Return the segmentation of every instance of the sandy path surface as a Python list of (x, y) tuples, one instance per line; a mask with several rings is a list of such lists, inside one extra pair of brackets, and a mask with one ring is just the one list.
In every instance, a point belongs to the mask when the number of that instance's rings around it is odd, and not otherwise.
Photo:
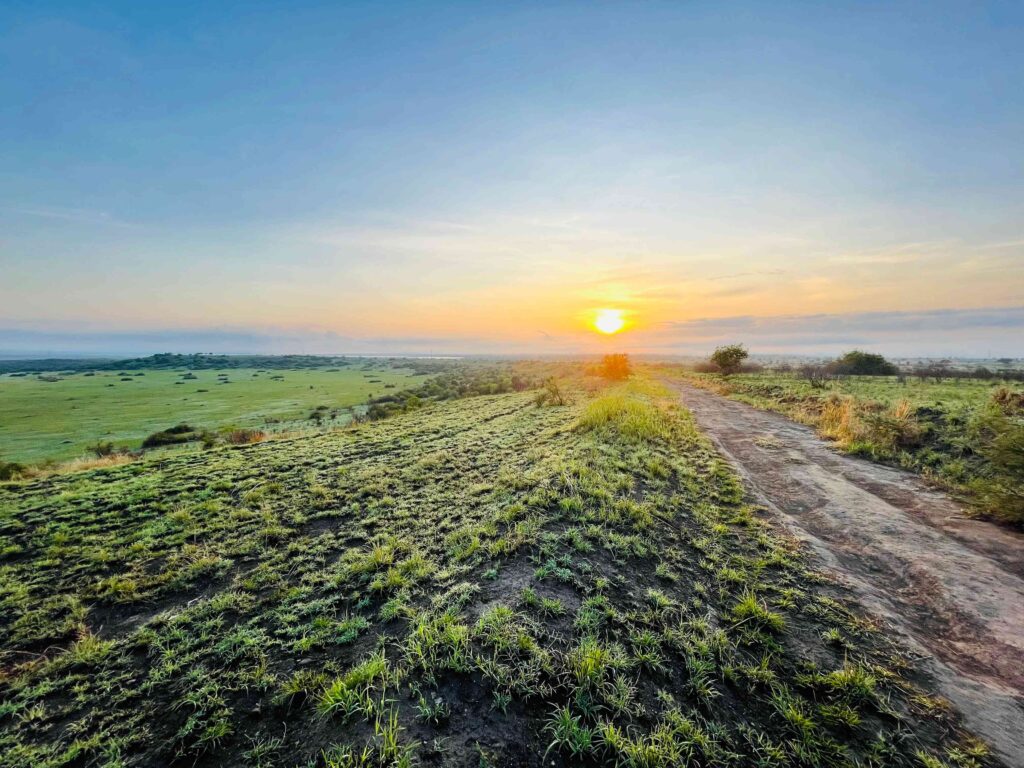
[(810, 429), (777, 414), (759, 410), (686, 384), (672, 382), (699, 424), (739, 472), (757, 501), (777, 514), (795, 535), (808, 542), (825, 566), (837, 572), (869, 610), (879, 615), (921, 659), (921, 666), (934, 677), (940, 691), (958, 707), (968, 727), (989, 743), (995, 753), (1013, 767), (1024, 767), (1024, 535), (985, 522), (968, 520), (955, 502), (910, 473), (835, 453)]

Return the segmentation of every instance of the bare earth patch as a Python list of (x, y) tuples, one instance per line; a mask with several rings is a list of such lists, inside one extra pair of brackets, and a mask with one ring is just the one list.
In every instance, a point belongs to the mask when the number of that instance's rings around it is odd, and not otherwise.
[(808, 543), (819, 559), (842, 578), (869, 609), (877, 613), (910, 648), (922, 656), (922, 665), (935, 679), (938, 688), (962, 713), (966, 724), (1011, 765), (1024, 766), (1024, 535), (988, 523), (968, 519), (954, 501), (910, 473), (835, 453), (808, 428), (779, 415), (736, 402), (686, 384), (673, 383), (697, 421), (742, 475), (751, 494), (799, 537)]

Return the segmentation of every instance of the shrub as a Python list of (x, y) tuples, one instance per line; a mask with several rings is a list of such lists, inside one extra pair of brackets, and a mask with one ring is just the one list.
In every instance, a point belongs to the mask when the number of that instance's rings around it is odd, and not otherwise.
[(260, 430), (254, 429), (236, 429), (227, 433), (225, 438), (228, 443), (234, 445), (242, 445), (255, 443), (263, 441), (266, 437), (266, 433)]
[(863, 420), (866, 427), (867, 438), (874, 444), (888, 451), (911, 448), (920, 444), (923, 431), (914, 414), (914, 409), (907, 400), (901, 400), (886, 411), (865, 414)]
[(117, 451), (113, 443), (108, 441), (97, 441), (95, 444), (89, 447), (89, 451), (98, 458), (102, 458), (114, 455)]
[(748, 352), (743, 345), (739, 344), (718, 347), (710, 357), (710, 362), (715, 365), (723, 375), (729, 375), (738, 371), (744, 361), (748, 356)]
[[(1012, 409), (1020, 406), (1021, 401), (1012, 397), (1015, 393), (998, 390), (992, 396), (992, 405), (976, 417), (970, 427), (970, 434), (980, 453), (990, 462), (990, 469), (986, 476), (976, 479), (972, 484), (972, 488), (978, 495), (984, 507), (994, 516), (1007, 522), (1024, 523), (1024, 424), (1015, 415)], [(1008, 413), (1005, 409), (1008, 404), (1012, 410)]]
[(0, 481), (12, 480), (17, 479), (21, 476), (25, 469), (23, 465), (16, 462), (7, 462), (0, 460)]
[(184, 443), (194, 438), (192, 428), (187, 425), (181, 424), (174, 427), (154, 433), (145, 438), (142, 443), (142, 448), (151, 448)]
[(599, 374), (603, 377), (610, 380), (625, 380), (631, 373), (631, 364), (627, 354), (610, 354), (603, 357), (599, 370)]
[(534, 401), (537, 406), (552, 405), (561, 406), (566, 404), (566, 399), (556, 378), (552, 376), (545, 380), (544, 384), (535, 397)]
[(883, 376), (896, 375), (899, 371), (895, 365), (885, 359), (882, 355), (869, 353), (858, 350), (852, 350), (828, 365), (828, 370), (833, 373), (844, 375), (879, 375)]
[(992, 401), (1004, 414), (1009, 415), (1024, 413), (1024, 392), (1016, 392), (1004, 386), (997, 389), (993, 392), (991, 397)]
[(833, 395), (824, 402), (818, 423), (820, 434), (835, 440), (846, 449), (856, 448), (857, 452), (870, 453), (878, 457), (889, 456), (899, 450), (919, 446), (925, 431), (916, 417), (914, 408), (908, 401), (902, 400), (888, 408), (878, 404), (860, 404), (853, 398)]

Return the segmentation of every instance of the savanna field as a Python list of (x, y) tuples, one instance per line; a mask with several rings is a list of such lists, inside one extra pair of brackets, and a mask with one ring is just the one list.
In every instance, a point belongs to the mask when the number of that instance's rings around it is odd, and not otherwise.
[(1024, 2), (977, 2), (308, 2), (0, 2), (0, 768), (1024, 768)]
[(110, 442), (115, 449), (137, 449), (146, 436), (176, 424), (257, 428), (267, 431), (306, 429), (316, 420), (344, 424), (351, 408), (391, 390), (419, 384), (415, 371), (368, 361), (355, 365), (296, 368), (276, 367), (164, 368), (58, 371), (27, 375), (19, 372), (0, 376), (0, 459), (29, 463), (47, 460), (64, 460), (78, 457), (100, 442)]
[(379, 420), (250, 444), (149, 452), (118, 466), (27, 476), (0, 486), (0, 766), (312, 766), (498, 765), (721, 766), (976, 766), (997, 764), (874, 619), (849, 606), (844, 589), (810, 567), (799, 547), (745, 500), (742, 486), (672, 394), (650, 376), (612, 384), (564, 366), (541, 389), (533, 368), (514, 386), (487, 384), (501, 393), (431, 398), (428, 389), (378, 405)]

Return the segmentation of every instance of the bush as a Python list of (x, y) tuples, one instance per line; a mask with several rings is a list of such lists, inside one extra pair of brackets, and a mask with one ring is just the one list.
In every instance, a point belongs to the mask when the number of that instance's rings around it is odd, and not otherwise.
[(89, 451), (94, 454), (98, 458), (102, 458), (113, 455), (118, 452), (112, 442), (96, 441), (98, 442), (89, 447)]
[(710, 362), (715, 365), (720, 372), (725, 376), (735, 373), (740, 370), (743, 362), (749, 354), (743, 345), (737, 344), (718, 347), (710, 357)]
[(831, 373), (843, 375), (872, 375), (887, 376), (899, 374), (898, 367), (886, 360), (882, 355), (864, 352), (859, 350), (852, 350), (828, 365), (828, 369)]
[(537, 406), (552, 405), (561, 406), (566, 404), (566, 399), (556, 378), (552, 376), (545, 380), (544, 384), (535, 397), (534, 401)]
[(631, 372), (631, 364), (628, 355), (624, 354), (610, 354), (603, 357), (599, 370), (599, 374), (604, 378), (615, 381), (627, 379)]
[(993, 393), (991, 405), (975, 418), (970, 428), (971, 439), (979, 446), (979, 451), (989, 462), (990, 468), (984, 477), (976, 479), (971, 485), (987, 511), (1001, 520), (1019, 524), (1024, 523), (1024, 425), (1017, 416), (1024, 405), (1024, 395), (1002, 388)]
[(7, 462), (0, 460), (0, 481), (14, 480), (20, 478), (24, 470), (24, 466), (16, 462)]
[(263, 431), (255, 429), (236, 429), (227, 433), (225, 438), (228, 443), (234, 445), (241, 445), (250, 444), (263, 441), (267, 436)]
[(914, 409), (908, 401), (901, 400), (886, 411), (866, 414), (863, 418), (868, 438), (873, 443), (888, 451), (913, 448), (920, 445), (923, 429), (915, 417)]
[(992, 401), (1001, 412), (1008, 416), (1024, 413), (1024, 392), (1015, 392), (1007, 387), (1000, 387), (993, 392), (991, 397)]
[(185, 443), (196, 438), (193, 429), (187, 425), (181, 424), (174, 427), (154, 433), (146, 437), (142, 443), (142, 448), (152, 448)]
[(905, 399), (888, 408), (873, 404), (859, 404), (854, 398), (832, 395), (823, 404), (818, 424), (819, 431), (825, 436), (838, 441), (841, 446), (880, 457), (889, 457), (898, 450), (919, 446), (924, 433), (922, 425), (917, 421), (913, 407)]

